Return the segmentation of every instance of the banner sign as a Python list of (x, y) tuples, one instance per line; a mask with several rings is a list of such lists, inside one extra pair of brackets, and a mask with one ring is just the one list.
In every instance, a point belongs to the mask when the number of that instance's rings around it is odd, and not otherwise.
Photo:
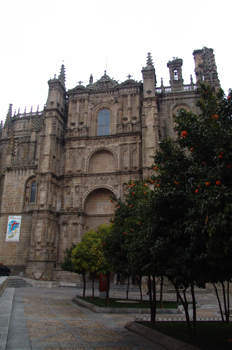
[(6, 241), (9, 242), (19, 242), (20, 231), (21, 223), (21, 216), (9, 216), (8, 219), (7, 229), (6, 236)]

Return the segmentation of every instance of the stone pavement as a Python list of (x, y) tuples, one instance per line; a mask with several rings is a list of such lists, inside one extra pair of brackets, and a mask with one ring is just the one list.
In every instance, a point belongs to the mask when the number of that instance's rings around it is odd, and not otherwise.
[[(120, 315), (119, 319), (111, 315), (101, 315), (79, 306), (75, 303), (71, 301), (77, 291), (73, 288), (61, 288), (52, 289), (29, 287), (14, 290), (14, 297), (11, 315), (9, 331), (6, 346), (6, 350), (40, 350), (44, 349), (49, 350), (56, 350), (60, 349), (73, 350), (145, 350), (163, 350), (163, 347), (157, 346), (153, 343), (138, 335), (127, 330), (123, 327), (126, 322), (134, 319), (134, 315)], [(6, 288), (5, 293), (9, 293), (12, 288)]]
[[(5, 346), (1, 341), (4, 337), (0, 337), (0, 349), (15, 350), (56, 350), (60, 349), (75, 350), (164, 350), (164, 346), (158, 345), (135, 333), (131, 332), (124, 328), (125, 324), (130, 321), (134, 321), (136, 314), (98, 314), (80, 306), (73, 302), (71, 298), (82, 294), (82, 288), (69, 288), (65, 287), (53, 288), (23, 287), (25, 288), (6, 288), (0, 300), (0, 309), (10, 295), (14, 295), (11, 312), (10, 322), (7, 340)], [(201, 293), (197, 294), (198, 307), (197, 312), (198, 316), (218, 316), (218, 308), (216, 299), (213, 293)], [(112, 290), (109, 296), (125, 297), (125, 291)], [(138, 291), (133, 291), (129, 294), (129, 298), (138, 297)], [(164, 298), (174, 299), (176, 295), (165, 294)], [(88, 287), (86, 295), (91, 295), (91, 291)], [(159, 315), (165, 319), (168, 315)]]

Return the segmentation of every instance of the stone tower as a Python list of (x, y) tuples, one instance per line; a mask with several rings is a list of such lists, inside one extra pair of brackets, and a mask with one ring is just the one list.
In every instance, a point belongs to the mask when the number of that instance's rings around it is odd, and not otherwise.
[(179, 91), (183, 90), (183, 85), (184, 81), (182, 78), (182, 66), (183, 62), (182, 59), (176, 58), (173, 57), (173, 60), (168, 62), (167, 65), (167, 66), (169, 69), (170, 76), (170, 80), (169, 82), (173, 91)]
[(62, 64), (59, 77), (54, 76), (54, 78), (48, 81), (49, 89), (46, 106), (43, 112), (43, 128), (39, 134), (37, 141), (37, 149), (38, 161), (37, 170), (34, 177), (30, 179), (29, 188), (32, 183), (36, 183), (36, 195), (32, 217), (32, 224), (30, 244), (28, 262), (26, 270), (26, 274), (31, 277), (38, 279), (42, 278), (48, 280), (52, 280), (52, 272), (57, 259), (57, 252), (59, 225), (57, 213), (61, 207), (62, 199), (62, 180), (60, 177), (63, 171), (63, 133), (66, 121), (66, 101), (65, 78), (65, 68)]
[(220, 86), (220, 82), (218, 78), (217, 68), (214, 55), (214, 51), (213, 49), (204, 47), (202, 50), (194, 50), (193, 54), (195, 62), (195, 68), (196, 80), (199, 81), (203, 81), (208, 84), (209, 84), (217, 90)]

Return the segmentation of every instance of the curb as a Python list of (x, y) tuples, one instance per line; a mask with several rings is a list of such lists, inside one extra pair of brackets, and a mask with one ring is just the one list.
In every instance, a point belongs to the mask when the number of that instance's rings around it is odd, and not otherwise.
[(134, 322), (128, 322), (124, 327), (127, 329), (140, 335), (155, 343), (156, 345), (160, 345), (164, 347), (165, 349), (170, 350), (198, 350), (200, 349), (193, 346), (175, 339), (171, 337), (156, 331), (148, 328), (148, 327), (138, 324)]
[(5, 350), (8, 334), (12, 307), (14, 295), (14, 288), (6, 288), (0, 298), (0, 311), (1, 309), (0, 318), (0, 350)]
[[(99, 313), (107, 313), (126, 314), (150, 314), (150, 309), (148, 308), (113, 308), (99, 307), (92, 304), (77, 297), (73, 297), (72, 301), (80, 305), (89, 309), (94, 312)], [(157, 308), (157, 314), (182, 314), (180, 310), (178, 309), (161, 309)]]
[(7, 286), (7, 283), (8, 277), (0, 277), (0, 298), (1, 296), (2, 295), (4, 291)]

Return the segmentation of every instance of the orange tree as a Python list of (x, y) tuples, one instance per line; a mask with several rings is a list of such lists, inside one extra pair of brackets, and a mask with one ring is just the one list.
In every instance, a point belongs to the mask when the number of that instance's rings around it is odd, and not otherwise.
[[(197, 116), (182, 110), (175, 120), (177, 124), (176, 130), (179, 136), (178, 140), (180, 147), (188, 150), (190, 159), (192, 163), (186, 174), (189, 180), (188, 192), (194, 201), (194, 205), (189, 211), (189, 220), (186, 228), (187, 232), (195, 234), (202, 227), (202, 234), (205, 238), (206, 242), (206, 250), (204, 254), (209, 268), (209, 282), (213, 282), (216, 289), (216, 282), (222, 283), (224, 305), (226, 321), (229, 322), (229, 290), (228, 286), (232, 276), (232, 168), (232, 95), (231, 90), (226, 98), (222, 90), (215, 92), (208, 86), (202, 83), (199, 88), (200, 98), (197, 104), (201, 110), (201, 114)], [(227, 284), (227, 298), (225, 291), (225, 281)]]
[[(112, 222), (112, 229), (111, 233), (107, 238), (104, 247), (104, 253), (110, 266), (113, 271), (123, 273), (125, 276), (140, 275), (140, 281), (142, 276), (148, 276), (149, 291), (151, 311), (151, 321), (155, 321), (156, 307), (155, 276), (159, 276), (161, 272), (156, 269), (155, 258), (150, 248), (154, 243), (155, 237), (151, 229), (154, 225), (154, 217), (151, 212), (151, 200), (155, 181), (148, 179), (148, 181), (137, 181), (126, 184), (126, 192), (123, 199), (114, 197), (112, 199), (116, 204), (116, 208)], [(151, 288), (151, 275), (153, 278), (153, 288)]]
[[(170, 141), (162, 142), (160, 151), (155, 154), (155, 169), (157, 174), (152, 179), (159, 179), (159, 191), (154, 194), (153, 207), (160, 221), (159, 229), (165, 243), (169, 257), (165, 262), (165, 268), (166, 274), (173, 283), (178, 293), (178, 288), (181, 284), (185, 290), (190, 285), (193, 302), (193, 315), (195, 335), (196, 335), (196, 315), (194, 291), (194, 284), (204, 288), (206, 282), (211, 282), (215, 284), (221, 281), (224, 294), (224, 303), (226, 320), (229, 321), (229, 292), (226, 299), (224, 281), (230, 282), (232, 274), (232, 240), (231, 229), (232, 207), (231, 203), (232, 187), (232, 146), (231, 142), (232, 132), (232, 118), (231, 91), (227, 99), (224, 95), (222, 90), (215, 92), (208, 86), (201, 84), (199, 88), (199, 94), (200, 98), (198, 104), (202, 113), (198, 116), (182, 110), (175, 119), (178, 136), (175, 145)], [(189, 331), (191, 332), (189, 321), (187, 300), (185, 294), (183, 298), (179, 295), (185, 309)]]
[[(190, 235), (186, 229), (189, 218), (188, 213), (194, 205), (194, 200), (189, 194), (189, 187), (191, 187), (189, 180), (188, 170), (192, 163), (190, 159), (183, 148), (171, 141), (165, 141), (160, 144), (160, 149), (155, 156), (155, 174), (152, 178), (159, 190), (153, 193), (152, 202), (152, 209), (155, 214), (156, 219), (156, 223), (153, 228), (155, 239), (154, 245), (150, 248), (156, 258), (156, 263), (163, 267), (164, 273), (175, 287), (177, 294), (183, 305), (190, 337), (192, 337), (189, 312), (189, 307), (186, 292), (187, 288), (190, 287), (192, 296), (193, 306), (193, 321), (195, 333), (196, 333), (196, 307), (194, 293), (194, 286), (197, 279), (201, 287), (205, 271), (201, 266), (203, 259), (200, 252), (204, 253), (205, 243), (201, 237), (196, 240), (196, 233)], [(180, 292), (181, 288), (183, 292), (183, 296)]]

